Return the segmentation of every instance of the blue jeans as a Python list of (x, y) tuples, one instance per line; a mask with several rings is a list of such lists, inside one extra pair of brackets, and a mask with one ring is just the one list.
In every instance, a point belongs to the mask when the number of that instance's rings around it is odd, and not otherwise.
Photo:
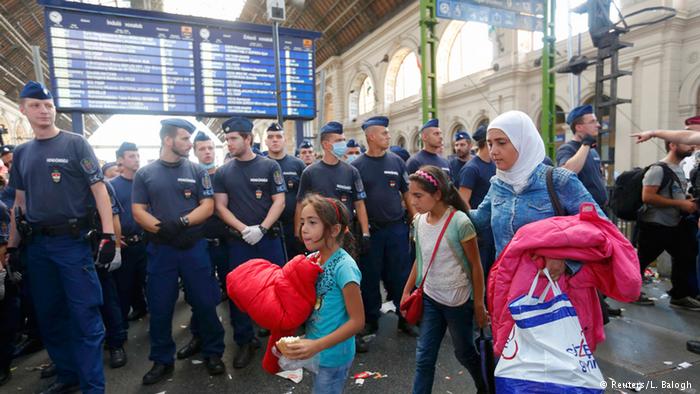
[(315, 394), (333, 394), (342, 393), (343, 391), (350, 367), (352, 366), (353, 360), (350, 360), (347, 364), (337, 367), (320, 367), (319, 370), (314, 379), (312, 393)]
[(462, 366), (466, 368), (474, 380), (478, 391), (483, 390), (484, 386), (480, 372), (480, 359), (474, 346), (472, 332), (473, 304), (471, 300), (462, 305), (455, 307), (451, 307), (440, 304), (424, 294), (423, 299), (423, 313), (416, 353), (416, 370), (413, 387), (413, 393), (431, 393), (434, 379), (435, 367), (440, 346), (445, 333), (448, 328), (453, 342), (455, 356)]

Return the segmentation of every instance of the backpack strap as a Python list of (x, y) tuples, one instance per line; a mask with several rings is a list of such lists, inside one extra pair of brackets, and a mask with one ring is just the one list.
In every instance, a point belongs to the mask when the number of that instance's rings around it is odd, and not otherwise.
[(672, 183), (676, 182), (682, 190), (682, 181), (679, 179), (677, 175), (666, 163), (660, 161), (652, 165), (657, 165), (662, 168), (663, 174), (662, 181), (659, 187), (659, 191), (663, 189), (667, 186), (669, 186), (669, 194), (671, 198), (673, 198), (672, 191)]
[(546, 182), (548, 194), (556, 216), (566, 216), (566, 213), (563, 208), (557, 194), (554, 186), (553, 175), (554, 167), (548, 167), (546, 174)]

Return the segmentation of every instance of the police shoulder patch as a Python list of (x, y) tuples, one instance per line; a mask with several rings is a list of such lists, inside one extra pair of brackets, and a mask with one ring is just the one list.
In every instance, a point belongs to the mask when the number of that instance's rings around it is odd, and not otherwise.
[(98, 166), (89, 158), (83, 158), (80, 162), (81, 167), (86, 174), (90, 174), (91, 175), (97, 172), (98, 168)]
[(283, 184), (283, 178), (281, 173), (279, 169), (277, 169), (274, 171), (273, 178), (276, 185), (280, 185)]

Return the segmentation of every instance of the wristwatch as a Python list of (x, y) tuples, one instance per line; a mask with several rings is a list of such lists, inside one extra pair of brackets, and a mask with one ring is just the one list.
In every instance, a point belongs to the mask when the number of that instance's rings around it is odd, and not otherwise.
[(266, 228), (261, 225), (259, 225), (260, 230), (263, 235), (266, 235), (269, 230), (269, 229)]
[(186, 216), (183, 216), (179, 218), (179, 221), (182, 227), (187, 227), (190, 225), (190, 221), (189, 220)]

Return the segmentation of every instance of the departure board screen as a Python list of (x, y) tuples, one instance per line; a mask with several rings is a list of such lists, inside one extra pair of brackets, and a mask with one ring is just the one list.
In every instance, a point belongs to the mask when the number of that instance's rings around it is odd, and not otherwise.
[[(55, 8), (47, 6), (45, 10), (46, 26), (52, 76), (52, 87), (58, 110), (67, 112), (168, 114), (206, 116), (226, 116), (239, 115), (261, 118), (276, 118), (277, 112), (272, 26), (235, 23), (196, 18), (190, 21), (175, 15), (128, 10), (136, 15), (110, 14), (111, 7), (90, 6), (85, 9)], [(280, 28), (281, 94), (284, 118), (313, 119), (316, 113), (315, 86), (315, 39), (318, 33)]]

